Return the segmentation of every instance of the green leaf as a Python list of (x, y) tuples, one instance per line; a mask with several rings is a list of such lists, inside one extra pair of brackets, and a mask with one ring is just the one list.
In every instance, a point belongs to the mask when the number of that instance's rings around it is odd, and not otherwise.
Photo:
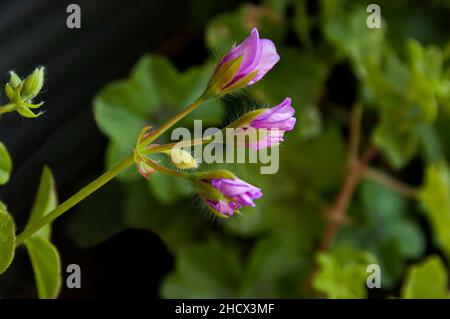
[(435, 238), (442, 249), (447, 256), (450, 256), (450, 173), (447, 165), (444, 161), (438, 164), (427, 166), (425, 183), (421, 189), (419, 197), (424, 207), (426, 215), (433, 228)]
[(112, 181), (87, 198), (83, 202), (74, 214), (70, 216), (67, 230), (69, 235), (79, 247), (85, 248), (94, 246), (108, 239), (112, 236), (126, 229), (124, 218), (124, 203), (125, 197), (124, 193), (125, 189), (120, 183)]
[(12, 170), (12, 162), (9, 154), (6, 148), (3, 143), (0, 142), (0, 185), (2, 185), (6, 183), (9, 179), (11, 170)]
[(15, 234), (15, 226), (14, 221), (10, 214), (5, 210), (3, 204), (1, 204), (0, 213), (0, 267), (0, 274), (6, 271), (10, 265), (14, 257), (15, 251), (15, 243), (16, 239)]
[(44, 299), (49, 299), (56, 298), (60, 290), (62, 281), (61, 272), (61, 264), (59, 254), (55, 246), (46, 239), (39, 236), (32, 236), (25, 241), (25, 245), (29, 253), (35, 276), (39, 298)]
[(200, 206), (190, 201), (169, 205), (164, 205), (152, 195), (148, 193), (148, 186), (146, 181), (142, 180), (131, 184), (127, 184), (126, 192), (126, 196), (124, 200), (125, 221), (127, 226), (132, 228), (149, 230), (159, 236), (171, 251), (174, 252), (184, 246), (197, 240), (201, 240), (209, 229), (209, 225), (205, 225), (206, 207), (203, 212), (199, 207)]
[(278, 0), (276, 4), (270, 4), (257, 6), (250, 4), (244, 4), (233, 12), (217, 16), (211, 21), (207, 27), (205, 37), (207, 47), (217, 56), (223, 55), (237, 42), (241, 42), (247, 37), (254, 26), (257, 26), (260, 33), (260, 38), (269, 38), (277, 44), (281, 42), (286, 33), (287, 25), (283, 15), (284, 8), (275, 8), (275, 6), (284, 6)]
[[(24, 243), (27, 249), (32, 265), (35, 277), (37, 288), (39, 298), (44, 299), (56, 298), (60, 289), (62, 280), (61, 273), (61, 266), (60, 257), (57, 248), (51, 242), (51, 224), (48, 224), (26, 239)], [(40, 182), (33, 207), (30, 216), (29, 221), (26, 227), (31, 227), (43, 217), (57, 207), (57, 198), (54, 180), (50, 169), (45, 166), (41, 175)]]
[(326, 294), (330, 298), (336, 299), (343, 298), (364, 298), (367, 296), (366, 285), (366, 281), (369, 274), (366, 271), (368, 265), (376, 263), (376, 259), (368, 252), (354, 249), (345, 246), (341, 246), (329, 252), (323, 252), (318, 254), (317, 259), (320, 269), (314, 279), (313, 285), (315, 289)]
[(289, 166), (296, 170), (296, 173), (304, 185), (308, 185), (314, 189), (325, 190), (333, 189), (341, 183), (345, 170), (345, 165), (346, 151), (343, 137), (336, 127), (330, 128), (318, 137), (309, 141), (299, 142), (292, 140), (287, 141), (289, 144), (283, 155), (289, 163)]
[[(43, 217), (56, 208), (57, 204), (57, 198), (55, 185), (53, 177), (51, 171), (46, 165), (43, 170), (41, 175), (39, 187), (36, 195), (35, 200), (30, 216), (27, 226), (28, 227), (32, 226), (37, 222)], [(33, 235), (42, 235), (45, 239), (50, 239), (50, 226), (45, 226)]]
[(371, 180), (364, 180), (359, 189), (359, 201), (352, 207), (350, 216), (354, 225), (344, 227), (338, 234), (337, 242), (370, 251), (377, 259), (380, 266), (383, 270), (381, 281), (382, 286), (386, 288), (392, 288), (399, 282), (406, 266), (407, 260), (419, 258), (425, 253), (426, 239), (418, 221), (412, 217), (407, 199), (378, 183)]
[(415, 299), (450, 299), (450, 294), (448, 288), (448, 275), (446, 267), (438, 256), (431, 256), (421, 263), (410, 267), (401, 291), (402, 298)]
[(241, 291), (242, 297), (247, 298), (277, 298), (285, 296), (289, 291), (298, 289), (298, 282), (292, 282), (287, 285), (286, 280), (290, 275), (299, 273), (299, 268), (303, 273), (307, 273), (302, 259), (295, 247), (290, 243), (288, 238), (281, 236), (273, 236), (259, 240), (254, 246), (245, 265)]
[(292, 106), (296, 109), (298, 122), (294, 130), (301, 138), (310, 138), (318, 135), (321, 131), (321, 119), (317, 109), (317, 102), (321, 88), (326, 79), (326, 66), (321, 60), (310, 54), (306, 54), (291, 48), (288, 49), (280, 48), (279, 53), (283, 60), (272, 69), (269, 75), (252, 87), (251, 93), (256, 100), (265, 103), (269, 103), (274, 106), (280, 103), (287, 97), (292, 97)]
[[(345, 15), (335, 12), (326, 16), (326, 19), (323, 24), (323, 32), (330, 43), (335, 46), (340, 55), (349, 57), (355, 72), (357, 76), (360, 80), (364, 80), (368, 78), (370, 73), (368, 69), (368, 64), (373, 62), (378, 63), (381, 59), (384, 47), (384, 33), (385, 28), (376, 29), (370, 29), (366, 27), (367, 14), (362, 6), (358, 6), (355, 10), (349, 10), (350, 13)], [(340, 6), (335, 10), (344, 11), (345, 7), (343, 3), (337, 4), (336, 2), (335, 6)]]
[(164, 298), (228, 298), (235, 297), (240, 283), (239, 279), (241, 274), (240, 263), (236, 251), (223, 243), (212, 242), (188, 246), (184, 247), (177, 253), (176, 258), (175, 271), (165, 278), (161, 288), (161, 296)]

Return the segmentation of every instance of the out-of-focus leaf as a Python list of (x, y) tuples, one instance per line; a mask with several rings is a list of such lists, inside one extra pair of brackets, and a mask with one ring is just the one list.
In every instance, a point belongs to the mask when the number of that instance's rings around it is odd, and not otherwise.
[(448, 273), (446, 268), (439, 257), (435, 256), (431, 256), (421, 263), (410, 267), (405, 281), (402, 287), (402, 298), (415, 299), (450, 299), (450, 294), (448, 288)]
[[(205, 235), (205, 231), (211, 226), (205, 219), (207, 209), (202, 210), (197, 203), (196, 205), (193, 201), (187, 205), (186, 202), (177, 204), (167, 205), (162, 204), (148, 193), (148, 185), (143, 181), (140, 182), (127, 185), (125, 204), (125, 222), (128, 227), (140, 229), (145, 229), (153, 232), (160, 237), (172, 252), (176, 252), (180, 247), (199, 240)], [(206, 230), (201, 230), (202, 226), (206, 227)], [(190, 204), (192, 209), (188, 209)]]
[(311, 48), (312, 44), (310, 33), (311, 26), (312, 22), (309, 18), (307, 10), (307, 0), (295, 0), (294, 3), (295, 12), (295, 16), (293, 20), (294, 29), (302, 42), (307, 48)]
[[(275, 3), (269, 4), (260, 6), (256, 6), (251, 4), (244, 4), (237, 11), (230, 13), (221, 15), (213, 19), (206, 29), (206, 44), (211, 51), (217, 55), (221, 56), (232, 47), (234, 43), (243, 41), (249, 34), (252, 28), (257, 27), (261, 38), (268, 38), (275, 42), (276, 46), (281, 41), (286, 31), (286, 25), (285, 20), (282, 14), (284, 9), (283, 7), (276, 8), (278, 10), (273, 10)], [(282, 2), (279, 0), (277, 6)]]
[(345, 146), (343, 138), (339, 131), (335, 128), (330, 128), (318, 137), (312, 140), (298, 143), (295, 141), (290, 141), (290, 144), (283, 155), (290, 159), (289, 166), (292, 171), (297, 175), (303, 187), (311, 187), (315, 189), (324, 190), (334, 189), (341, 183), (345, 170)]
[(273, 105), (278, 104), (287, 97), (292, 97), (292, 106), (296, 109), (298, 122), (294, 131), (299, 136), (305, 138), (310, 138), (318, 135), (321, 131), (321, 118), (316, 108), (321, 88), (324, 83), (327, 69), (324, 63), (316, 57), (310, 54), (306, 54), (291, 48), (287, 49), (280, 47), (279, 52), (283, 62), (278, 63), (270, 73), (270, 76), (266, 76), (263, 80), (254, 85), (251, 90), (251, 94), (259, 101)]
[[(152, 174), (150, 179), (148, 183), (154, 195), (161, 203), (165, 204), (169, 204), (174, 203), (181, 198), (185, 198), (193, 194), (193, 190), (192, 183), (188, 180), (166, 175), (165, 174), (156, 172), (157, 173)], [(154, 159), (159, 160), (167, 165), (172, 165), (165, 155), (159, 154), (153, 156)]]
[(369, 253), (365, 251), (353, 249), (345, 246), (340, 246), (328, 252), (319, 253), (317, 259), (320, 269), (314, 279), (313, 284), (315, 289), (326, 294), (330, 298), (336, 299), (345, 298), (365, 298), (367, 294), (366, 287), (366, 282), (368, 275), (367, 270), (367, 266), (376, 263), (376, 259)]
[(446, 163), (442, 162), (438, 164), (428, 166), (426, 170), (426, 178), (425, 183), (420, 192), (420, 199), (424, 207), (426, 215), (430, 222), (433, 228), (435, 238), (442, 249), (450, 257), (450, 175), (448, 167)]
[[(350, 14), (342, 16), (336, 12), (332, 14), (327, 15), (323, 25), (323, 29), (326, 37), (337, 49), (340, 54), (350, 58), (356, 74), (359, 79), (364, 81), (370, 75), (366, 66), (370, 63), (377, 63), (381, 59), (384, 46), (384, 28), (376, 29), (378, 28), (371, 29), (366, 27), (367, 14), (361, 5), (360, 7), (352, 10)], [(345, 10), (341, 2), (341, 7), (337, 10)], [(331, 7), (330, 3), (328, 0), (328, 6)], [(339, 7), (339, 4), (334, 5)]]
[(416, 153), (418, 149), (418, 145), (419, 140), (414, 128), (410, 123), (403, 121), (397, 117), (388, 109), (382, 111), (382, 116), (380, 124), (377, 127), (374, 134), (374, 142), (385, 154), (394, 167), (399, 168), (407, 164)]
[(417, 221), (410, 217), (409, 207), (406, 199), (396, 193), (373, 181), (365, 180), (360, 187), (360, 196), (361, 206), (354, 207), (356, 212), (352, 217), (355, 221), (352, 226), (348, 226), (343, 228), (338, 237), (338, 242), (350, 244), (370, 252), (375, 255), (381, 268), (383, 269), (383, 274), (381, 277), (382, 286), (389, 289), (398, 283), (405, 268), (407, 260), (420, 257), (424, 254), (425, 248), (425, 237)]
[[(292, 274), (298, 274), (300, 269), (306, 272), (303, 261), (297, 250), (293, 246), (285, 242), (289, 240), (280, 236), (276, 237), (274, 236), (259, 241), (254, 247), (247, 261), (243, 278), (242, 296), (250, 298), (268, 298), (281, 297), (285, 296), (289, 290), (285, 280)], [(299, 282), (291, 282), (291, 285), (298, 286), (292, 289), (298, 288)]]
[(40, 236), (32, 236), (25, 241), (25, 245), (27, 248), (30, 258), (35, 276), (39, 298), (44, 299), (49, 299), (56, 298), (60, 290), (62, 281), (61, 272), (61, 264), (59, 254), (55, 246), (48, 240)]
[(15, 251), (15, 242), (16, 238), (15, 233), (15, 225), (12, 217), (6, 210), (3, 204), (0, 203), (2, 207), (0, 207), (0, 244), (0, 274), (6, 271), (10, 265), (14, 257)]
[(126, 228), (124, 217), (124, 203), (125, 197), (124, 192), (126, 188), (115, 182), (110, 182), (99, 190), (86, 199), (80, 207), (71, 217), (68, 226), (68, 233), (78, 246), (83, 247), (89, 247), (94, 246), (106, 240), (112, 236), (118, 233)]
[(195, 245), (187, 246), (181, 249), (176, 255), (176, 263), (174, 272), (164, 279), (161, 290), (162, 298), (236, 298), (240, 283), (241, 275), (241, 266), (237, 255), (236, 250), (224, 244), (220, 244), (213, 241), (207, 243)]
[(9, 154), (6, 148), (3, 143), (0, 142), (0, 185), (2, 185), (6, 183), (9, 179), (10, 174), (12, 167), (12, 162)]

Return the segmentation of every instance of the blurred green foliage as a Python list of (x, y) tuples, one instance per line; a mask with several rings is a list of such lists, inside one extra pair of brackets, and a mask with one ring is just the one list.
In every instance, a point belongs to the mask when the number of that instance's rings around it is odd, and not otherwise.
[[(72, 237), (83, 248), (95, 245), (126, 228), (146, 229), (160, 236), (175, 258), (174, 270), (161, 282), (161, 296), (170, 298), (223, 297), (293, 297), (366, 298), (369, 292), (365, 285), (367, 264), (376, 263), (381, 267), (382, 295), (398, 295), (398, 287), (403, 286), (400, 297), (448, 297), (447, 267), (450, 254), (450, 180), (447, 161), (450, 155), (450, 45), (446, 20), (436, 17), (435, 12), (449, 12), (449, 6), (442, 0), (411, 5), (411, 1), (379, 1), (383, 20), (381, 29), (366, 28), (368, 2), (336, 0), (268, 0), (257, 4), (243, 4), (234, 11), (218, 15), (208, 21), (205, 31), (205, 45), (212, 57), (203, 64), (179, 72), (166, 57), (149, 54), (138, 61), (128, 78), (107, 85), (95, 98), (94, 111), (99, 128), (109, 139), (106, 160), (107, 168), (130, 153), (140, 130), (147, 124), (156, 126), (191, 102), (202, 92), (213, 69), (214, 61), (234, 43), (242, 40), (255, 25), (262, 37), (274, 39), (282, 60), (264, 79), (240, 96), (214, 101), (196, 111), (179, 125), (191, 128), (193, 119), (202, 118), (205, 126), (220, 126), (252, 107), (272, 105), (291, 95), (298, 119), (296, 129), (286, 135), (286, 141), (280, 148), (280, 170), (277, 174), (260, 176), (256, 165), (227, 165), (241, 178), (262, 188), (264, 193), (256, 208), (242, 210), (242, 215), (213, 227), (206, 210), (194, 200), (191, 185), (156, 173), (151, 181), (144, 181), (133, 168), (86, 201), (72, 217), (69, 230)], [(325, 209), (333, 203), (347, 174), (348, 127), (350, 108), (360, 102), (364, 107), (361, 142), (363, 148), (373, 145), (381, 152), (371, 166), (418, 189), (416, 196), (408, 197), (378, 180), (365, 178), (356, 189), (350, 202), (346, 222), (340, 229), (331, 249), (319, 252), (318, 247), (328, 220)], [(191, 13), (202, 12), (194, 19), (209, 19), (208, 11), (213, 9), (200, 1), (191, 1)]]

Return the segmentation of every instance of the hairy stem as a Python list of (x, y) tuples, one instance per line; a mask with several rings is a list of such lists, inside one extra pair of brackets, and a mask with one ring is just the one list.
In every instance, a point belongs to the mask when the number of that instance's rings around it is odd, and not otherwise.
[(169, 129), (182, 119), (188, 115), (204, 102), (206, 100), (202, 97), (200, 97), (185, 109), (166, 122), (160, 127), (149, 135), (146, 139), (141, 142), (144, 143), (151, 143), (154, 141)]
[(52, 211), (46, 215), (36, 223), (26, 228), (16, 239), (16, 246), (20, 245), (28, 238), (41, 228), (50, 223), (74, 206), (96, 191), (124, 170), (133, 164), (133, 157), (130, 156), (96, 179), (58, 206)]

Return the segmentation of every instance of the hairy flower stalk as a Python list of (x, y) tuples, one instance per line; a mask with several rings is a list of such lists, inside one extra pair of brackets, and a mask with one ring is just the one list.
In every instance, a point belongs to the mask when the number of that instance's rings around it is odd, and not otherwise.
[[(16, 245), (20, 245), (30, 236), (41, 228), (55, 219), (98, 189), (128, 167), (135, 163), (140, 173), (147, 178), (151, 178), (152, 174), (161, 173), (190, 180), (194, 183), (199, 194), (205, 201), (208, 207), (217, 215), (221, 217), (229, 217), (234, 215), (244, 206), (255, 206), (254, 200), (262, 197), (262, 190), (238, 178), (228, 171), (186, 172), (180, 170), (194, 169), (199, 166), (192, 155), (180, 148), (175, 149), (175, 144), (158, 145), (152, 144), (155, 140), (198, 107), (209, 99), (222, 96), (257, 82), (278, 62), (280, 58), (272, 41), (265, 39), (260, 39), (257, 29), (252, 29), (250, 36), (240, 44), (231, 49), (220, 61), (204, 93), (195, 101), (185, 109), (170, 119), (158, 128), (144, 127), (138, 139), (133, 154), (89, 184), (57, 207), (17, 237)], [(38, 68), (23, 82), (15, 73), (11, 73), (11, 78), (6, 88), (7, 95), (11, 102), (0, 108), (0, 114), (16, 110), (24, 116), (35, 117), (39, 115), (33, 113), (30, 109), (38, 107), (42, 104), (32, 104), (32, 100), (42, 88), (43, 82), (44, 68)], [(247, 120), (241, 128), (278, 128), (283, 132), (291, 130), (295, 122), (294, 113), (288, 99), (273, 109), (255, 111), (241, 117)], [(274, 136), (269, 134), (264, 141), (257, 141), (256, 145), (248, 145), (253, 148), (270, 147), (282, 141), (282, 136)], [(164, 166), (152, 159), (151, 155), (156, 153), (163, 153), (167, 155), (179, 170), (172, 169)], [(188, 144), (204, 144), (204, 139), (188, 141)]]

